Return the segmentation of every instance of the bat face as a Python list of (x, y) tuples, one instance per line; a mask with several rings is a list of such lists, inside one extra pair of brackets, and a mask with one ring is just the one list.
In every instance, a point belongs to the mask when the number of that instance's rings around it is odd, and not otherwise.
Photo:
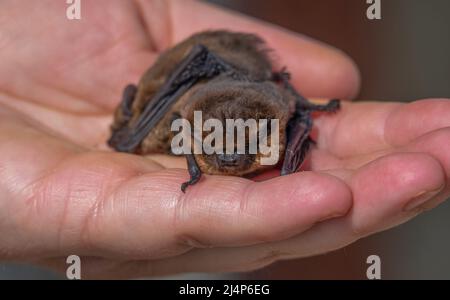
[[(217, 140), (213, 140), (213, 146), (219, 145), (214, 153), (202, 153), (195, 156), (197, 162), (202, 172), (210, 174), (231, 175), (240, 176), (258, 172), (273, 166), (282, 158), (285, 147), (285, 128), (290, 116), (291, 110), (286, 103), (286, 99), (279, 87), (271, 83), (256, 83), (217, 78), (218, 79), (205, 84), (189, 95), (190, 99), (186, 102), (192, 103), (183, 113), (188, 116), (189, 124), (195, 124), (194, 112), (201, 112), (203, 125), (212, 120), (220, 122), (222, 128)], [(270, 156), (274, 158), (270, 164), (263, 164), (261, 158)], [(205, 140), (211, 134), (211, 130), (203, 130), (201, 139)], [(226, 143), (232, 143), (232, 152), (227, 152)], [(264, 146), (270, 150), (262, 154), (260, 146)], [(243, 125), (242, 130), (238, 130), (238, 125)], [(243, 142), (239, 148), (239, 138)], [(255, 151), (251, 152), (253, 142)]]

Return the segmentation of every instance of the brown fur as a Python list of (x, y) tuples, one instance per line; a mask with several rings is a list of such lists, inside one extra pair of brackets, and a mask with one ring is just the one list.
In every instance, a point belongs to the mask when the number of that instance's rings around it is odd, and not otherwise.
[[(235, 33), (224, 31), (209, 31), (196, 34), (163, 53), (155, 63), (143, 76), (138, 86), (138, 91), (132, 107), (133, 115), (129, 124), (133, 125), (148, 102), (159, 89), (174, 69), (196, 44), (201, 44), (246, 75), (248, 80), (239, 81), (223, 76), (219, 76), (207, 82), (200, 82), (183, 95), (171, 109), (142, 142), (136, 152), (141, 154), (156, 153), (170, 153), (170, 142), (174, 133), (169, 129), (175, 113), (187, 119), (193, 124), (193, 110), (201, 110), (203, 114), (203, 119), (216, 118), (221, 120), (242, 118), (266, 119), (278, 118), (280, 127), (279, 131), (280, 143), (280, 161), (283, 156), (285, 141), (285, 127), (293, 109), (293, 98), (271, 80), (272, 72), (272, 65), (263, 41), (253, 34)], [(251, 166), (244, 169), (218, 170), (207, 156), (201, 155), (196, 155), (197, 164), (204, 173), (241, 175), (254, 172), (262, 168), (259, 164), (259, 154), (252, 158)], [(123, 122), (120, 106), (115, 115), (113, 129), (121, 126)]]

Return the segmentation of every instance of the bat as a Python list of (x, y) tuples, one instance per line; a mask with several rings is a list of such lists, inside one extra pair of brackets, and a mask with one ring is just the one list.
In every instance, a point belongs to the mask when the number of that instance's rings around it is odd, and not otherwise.
[[(225, 31), (221, 30), (197, 33), (164, 52), (142, 77), (138, 85), (129, 85), (124, 89), (121, 103), (116, 109), (111, 127), (111, 136), (108, 141), (109, 146), (118, 151), (143, 155), (153, 153), (173, 154), (171, 142), (175, 134), (171, 129), (172, 122), (181, 117), (192, 123), (196, 111), (201, 111), (205, 119), (214, 118), (224, 123), (228, 119), (279, 120), (279, 125), (275, 132), (268, 131), (268, 135), (279, 134), (278, 156), (281, 167), (281, 175), (291, 174), (299, 169), (313, 141), (310, 136), (313, 123), (311, 114), (315, 111), (336, 112), (340, 107), (340, 100), (334, 99), (323, 105), (314, 104), (298, 93), (290, 82), (290, 74), (284, 69), (274, 71), (267, 46), (261, 38), (253, 34)], [(189, 153), (185, 154), (190, 180), (182, 184), (181, 189), (184, 193), (188, 186), (193, 185), (200, 180), (202, 173), (241, 176), (255, 174), (271, 167), (261, 164), (263, 154), (259, 153), (231, 153), (223, 151), (223, 153), (201, 154)]]

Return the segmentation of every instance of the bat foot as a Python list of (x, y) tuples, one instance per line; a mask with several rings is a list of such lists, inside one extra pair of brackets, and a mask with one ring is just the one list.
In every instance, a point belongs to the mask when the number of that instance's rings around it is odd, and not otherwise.
[(202, 173), (195, 159), (193, 154), (188, 154), (187, 156), (186, 154), (188, 169), (188, 171), (190, 175), (190, 180), (186, 182), (184, 182), (181, 186), (181, 190), (184, 194), (188, 186), (196, 184), (201, 178)]
[(340, 104), (340, 100), (338, 99), (332, 99), (324, 106), (323, 111), (330, 112), (335, 112), (339, 110), (341, 105)]
[(185, 193), (187, 188), (190, 184), (189, 182), (184, 182), (181, 186), (181, 190), (184, 194)]
[(278, 72), (273, 72), (272, 75), (272, 80), (279, 83), (284, 83), (290, 80), (291, 78), (291, 76), (289, 72), (288, 73), (286, 67), (284, 67)]
[(189, 181), (182, 183), (181, 188), (181, 190), (184, 194), (186, 191), (187, 187), (195, 184), (200, 180), (201, 176), (201, 173), (198, 177), (194, 177), (189, 180)]
[(290, 172), (284, 169), (283, 168), (280, 172), (280, 176), (285, 176), (290, 174)]

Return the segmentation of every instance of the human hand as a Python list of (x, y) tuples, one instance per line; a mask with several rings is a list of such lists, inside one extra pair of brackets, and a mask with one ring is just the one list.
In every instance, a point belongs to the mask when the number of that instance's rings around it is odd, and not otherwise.
[(310, 152), (305, 168), (311, 170), (257, 182), (235, 177), (208, 176), (182, 194), (179, 185), (188, 179), (183, 160), (158, 155), (146, 157), (112, 152), (105, 147), (113, 112), (125, 83), (136, 82), (161, 51), (194, 33), (209, 28), (226, 28), (231, 30), (255, 32), (263, 37), (279, 56), (279, 64), (288, 66), (296, 86), (305, 96), (331, 98), (351, 98), (357, 93), (359, 82), (358, 73), (351, 61), (338, 51), (312, 40), (257, 21), (196, 2), (184, 1), (93, 1), (82, 3), (82, 21), (68, 21), (65, 16), (65, 1), (21, 2), (6, 0), (0, 4), (0, 256), (4, 260), (22, 260), (63, 268), (68, 254), (82, 255), (82, 277), (133, 277), (188, 272), (243, 271), (261, 267), (279, 259), (310, 256), (342, 247), (361, 237), (397, 225), (438, 204), (450, 195), (450, 101), (441, 99), (425, 100), (409, 104), (366, 102), (345, 104), (339, 114), (319, 116), (315, 120), (316, 147)]

